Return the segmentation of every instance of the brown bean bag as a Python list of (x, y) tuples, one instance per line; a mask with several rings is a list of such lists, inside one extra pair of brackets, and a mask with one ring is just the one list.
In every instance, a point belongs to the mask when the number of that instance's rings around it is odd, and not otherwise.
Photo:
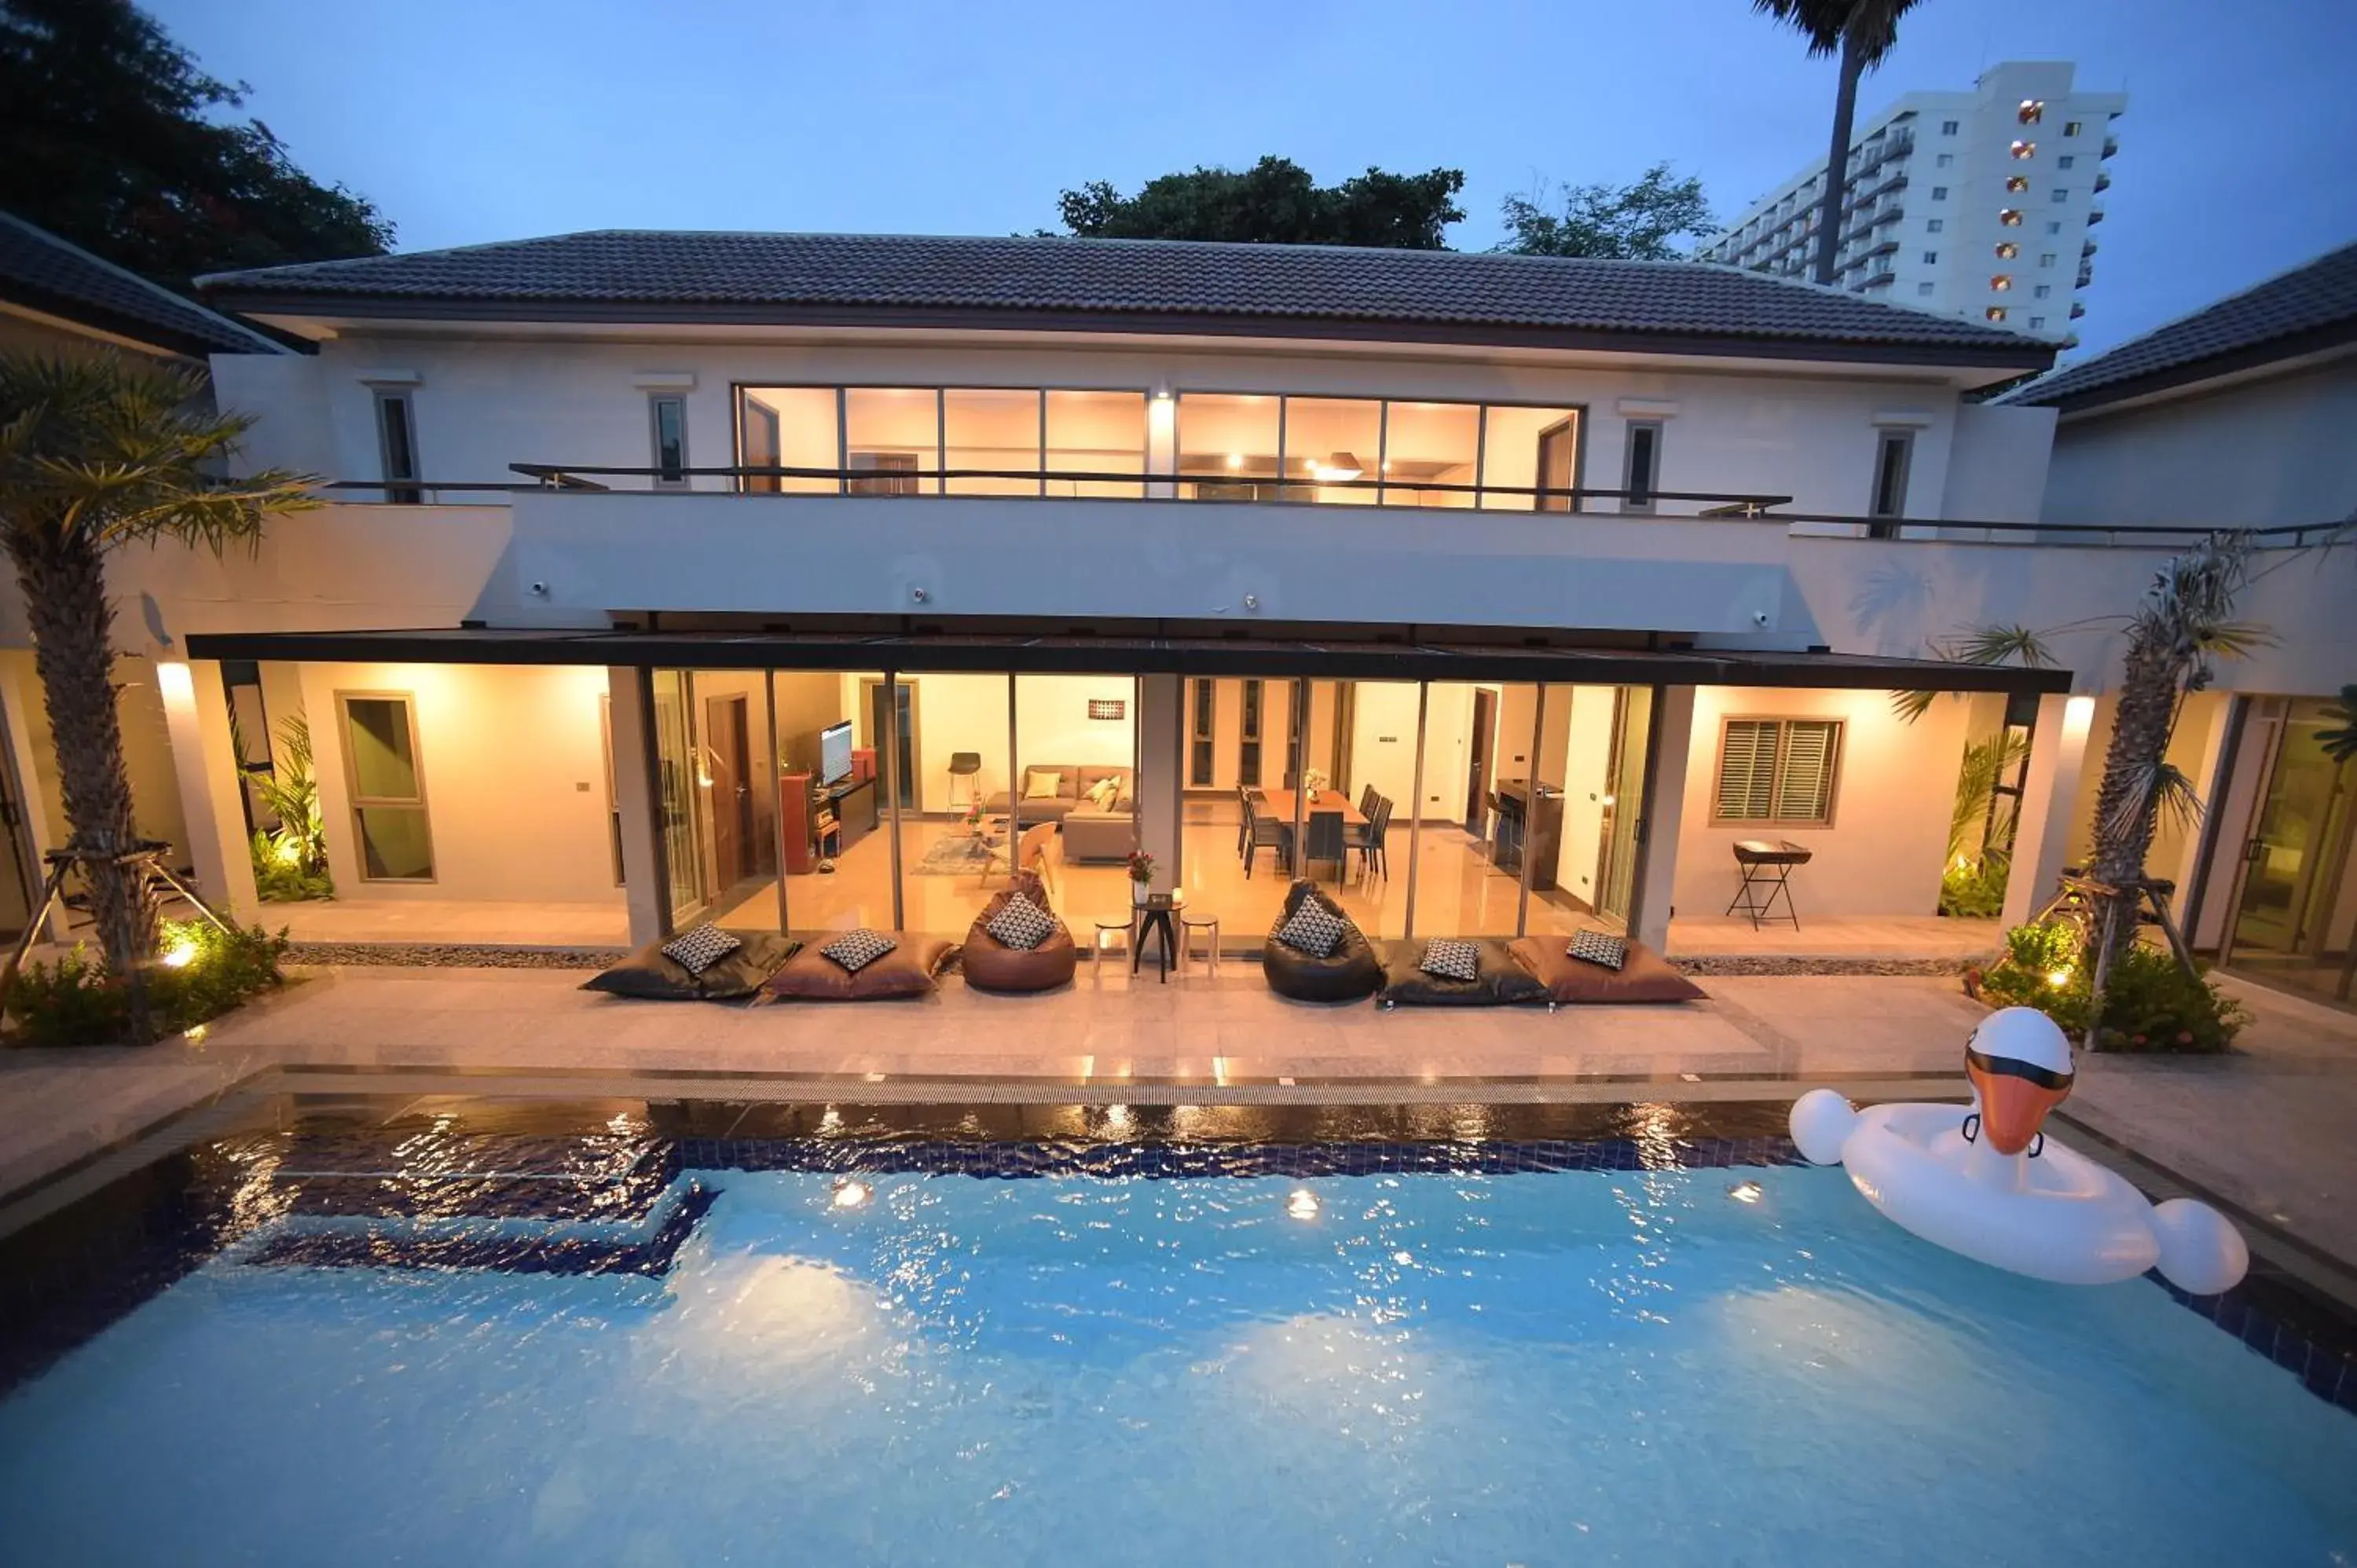
[(1630, 941), (1624, 965), (1620, 971), (1567, 955), (1568, 940), (1561, 936), (1526, 936), (1511, 944), (1511, 954), (1544, 984), (1550, 1000), (1559, 1004), (1661, 1004), (1706, 999), (1706, 993), (1689, 981), (1658, 953), (1642, 944)]
[(891, 932), (898, 944), (892, 950), (853, 973), (821, 952), (821, 948), (841, 931), (816, 936), (770, 979), (763, 988), (772, 997), (801, 1000), (853, 1001), (922, 995), (935, 990), (937, 974), (959, 949), (944, 938)]
[(802, 946), (801, 942), (774, 931), (732, 930), (742, 945), (694, 974), (662, 951), (662, 940), (651, 943), (585, 983), (581, 988), (634, 999), (678, 1000), (729, 1000), (750, 996)]
[(1378, 944), (1383, 963), (1384, 986), (1378, 996), (1378, 1006), (1390, 1007), (1397, 1004), (1476, 1006), (1539, 1003), (1548, 1000), (1544, 987), (1530, 971), (1513, 958), (1503, 941), (1478, 939), (1478, 977), (1469, 982), (1431, 974), (1419, 968), (1428, 940), (1420, 938)]
[(1008, 899), (1021, 893), (1044, 909), (1050, 908), (1036, 876), (1026, 875), (1012, 886), (994, 896), (966, 934), (959, 962), (968, 985), (986, 991), (1022, 993), (1043, 992), (1071, 983), (1076, 972), (1077, 948), (1072, 933), (1060, 918), (1053, 931), (1033, 950), (1009, 948), (989, 932), (988, 924)]

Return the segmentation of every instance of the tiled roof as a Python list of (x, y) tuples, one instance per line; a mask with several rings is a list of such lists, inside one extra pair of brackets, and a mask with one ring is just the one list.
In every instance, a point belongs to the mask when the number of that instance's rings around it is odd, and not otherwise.
[(2349, 245), (2091, 359), (2068, 366), (2007, 393), (1998, 402), (2079, 408), (2104, 403), (2313, 350), (2315, 334), (2357, 325), (2357, 244)]
[(645, 313), (744, 321), (895, 317), (929, 320), (1057, 317), (1170, 330), (1172, 318), (1227, 321), (1263, 334), (1287, 321), (1329, 334), (1392, 325), (1458, 338), (1657, 338), (1887, 348), (1918, 359), (2036, 365), (2051, 350), (2011, 333), (1806, 284), (1696, 262), (1647, 263), (1334, 247), (1068, 239), (603, 231), (441, 251), (219, 274), (199, 281), (208, 296), (251, 309), (420, 315), (431, 305), (576, 317)]
[(10, 215), (0, 212), (0, 298), (163, 349), (199, 358), (211, 351), (285, 353), (282, 344)]

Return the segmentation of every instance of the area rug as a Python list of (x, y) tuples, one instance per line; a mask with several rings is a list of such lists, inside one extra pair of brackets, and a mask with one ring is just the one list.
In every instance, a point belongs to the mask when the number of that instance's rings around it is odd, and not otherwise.
[(986, 845), (978, 839), (960, 835), (942, 838), (932, 843), (913, 870), (918, 875), (978, 875), (994, 867), (1003, 868), (1006, 864), (1005, 844)]

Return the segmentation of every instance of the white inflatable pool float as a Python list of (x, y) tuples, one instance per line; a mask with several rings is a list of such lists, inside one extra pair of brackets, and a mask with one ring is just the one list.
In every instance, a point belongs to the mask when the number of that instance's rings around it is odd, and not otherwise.
[(1791, 1133), (1804, 1157), (1818, 1165), (1842, 1164), (1859, 1192), (1888, 1218), (1921, 1238), (1992, 1266), (2061, 1283), (2100, 1284), (2132, 1278), (2156, 1267), (2172, 1283), (2191, 1294), (2217, 1294), (2239, 1282), (2248, 1266), (2247, 1248), (2230, 1220), (2207, 1205), (2182, 1197), (2154, 1206), (2119, 1176), (2043, 1134), (2043, 1119), (2069, 1095), (2073, 1078), (2069, 1042), (2050, 1019), (2031, 1008), (2007, 1008), (1984, 1019), (1966, 1046), (1966, 1072), (1975, 1094), (1971, 1107), (1921, 1103), (1886, 1104), (1857, 1111), (1832, 1090), (1813, 1090), (1793, 1104)]

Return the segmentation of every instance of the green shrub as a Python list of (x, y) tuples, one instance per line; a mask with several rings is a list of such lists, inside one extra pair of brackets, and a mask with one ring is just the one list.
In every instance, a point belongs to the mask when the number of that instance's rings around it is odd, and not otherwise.
[(2115, 961), (2107, 976), (2101, 1019), (2095, 1017), (2090, 969), (2082, 961), (2080, 930), (2068, 921), (2055, 920), (2017, 927), (2007, 933), (2007, 956), (1979, 979), (1978, 995), (1994, 1006), (2024, 1005), (2047, 1013), (2074, 1040), (2105, 1051), (2211, 1053), (2225, 1051), (2250, 1015), (2205, 977), (2188, 973), (2170, 952), (2138, 944)]
[(1953, 918), (1996, 918), (2002, 911), (2009, 866), (2005, 857), (1990, 854), (1976, 862), (1953, 863), (1943, 877), (1938, 913)]
[[(289, 943), (284, 930), (274, 937), (256, 926), (225, 932), (207, 921), (164, 922), (160, 962), (149, 972), (150, 1010), (159, 1035), (178, 1032), (206, 1021), (285, 983), (280, 966)], [(12, 1045), (71, 1046), (121, 1044), (128, 1037), (128, 992), (79, 943), (73, 950), (51, 963), (33, 963), (20, 972), (8, 993), (6, 1010)]]
[(251, 856), (258, 897), (265, 901), (275, 902), (328, 899), (334, 897), (333, 881), (322, 859), (306, 854), (301, 839), (282, 832), (277, 833), (258, 830), (253, 834)]

